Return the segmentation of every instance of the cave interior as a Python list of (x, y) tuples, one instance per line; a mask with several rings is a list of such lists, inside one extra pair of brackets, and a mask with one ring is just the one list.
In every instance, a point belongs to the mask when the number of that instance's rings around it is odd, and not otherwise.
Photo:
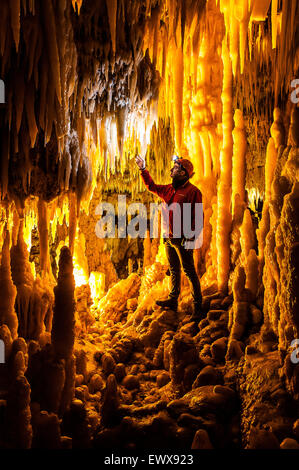
[[(299, 317), (299, 2), (292, 0), (1, 0), (0, 5), (0, 362), (0, 449), (9, 449), (151, 449), (299, 449), (299, 439)], [(170, 282), (160, 223), (157, 237), (152, 237), (147, 225), (145, 236), (120, 236), (119, 196), (125, 199), (125, 207), (140, 202), (148, 209), (160, 200), (146, 190), (134, 157), (140, 153), (156, 184), (169, 184), (173, 154), (192, 160), (195, 173), (191, 181), (202, 192), (204, 220), (202, 246), (193, 253), (203, 295), (203, 316), (198, 324), (186, 321), (193, 308), (187, 276), (182, 276), (178, 312), (156, 306), (155, 301), (168, 295)], [(103, 238), (98, 235), (99, 204), (104, 202), (116, 207), (115, 235)], [(134, 223), (134, 213), (128, 213), (125, 224)]]

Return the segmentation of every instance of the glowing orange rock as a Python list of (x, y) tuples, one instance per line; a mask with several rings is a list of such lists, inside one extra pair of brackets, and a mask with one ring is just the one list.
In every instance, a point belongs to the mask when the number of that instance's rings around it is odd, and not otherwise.
[(229, 273), (230, 263), (229, 235), (231, 223), (231, 215), (229, 210), (231, 199), (232, 158), (233, 145), (232, 136), (232, 127), (233, 123), (232, 114), (232, 69), (229, 54), (225, 42), (223, 42), (222, 51), (223, 66), (224, 66), (222, 98), (223, 106), (223, 142), (220, 157), (221, 172), (218, 190), (218, 201), (217, 224), (216, 244), (218, 252), (217, 259), (217, 268), (218, 290), (223, 291), (227, 290), (227, 285)]
[(12, 338), (15, 339), (18, 335), (18, 319), (14, 309), (15, 299), (17, 294), (17, 290), (15, 286), (12, 281), (11, 275), (10, 258), (9, 243), (10, 245), (10, 235), (8, 230), (6, 230), (5, 237), (2, 249), (2, 255), (0, 269), (0, 294), (2, 291), (2, 300), (0, 308), (0, 325), (6, 324), (10, 331)]
[(240, 194), (241, 201), (244, 201), (245, 197), (245, 171), (246, 155), (247, 145), (246, 134), (244, 125), (243, 116), (241, 111), (237, 109), (235, 112), (234, 117), (235, 126), (232, 134), (234, 143), (233, 147), (232, 168), (232, 200), (233, 214), (234, 212), (234, 198), (236, 194)]

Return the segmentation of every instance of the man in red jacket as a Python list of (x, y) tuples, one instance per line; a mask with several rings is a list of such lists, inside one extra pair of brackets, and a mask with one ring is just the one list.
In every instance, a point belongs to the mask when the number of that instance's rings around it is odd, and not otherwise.
[[(193, 248), (187, 248), (188, 237), (182, 236), (182, 229), (180, 234), (174, 233), (176, 230), (174, 224), (174, 211), (169, 211), (169, 232), (168, 237), (164, 240), (171, 278), (171, 290), (167, 299), (155, 301), (158, 306), (170, 308), (176, 311), (178, 304), (178, 298), (180, 293), (181, 265), (189, 281), (190, 286), (193, 299), (194, 309), (190, 319), (192, 321), (199, 321), (202, 313), (202, 298), (200, 282), (195, 269), (193, 255)], [(180, 158), (175, 156), (173, 165), (170, 175), (172, 179), (172, 183), (167, 185), (159, 185), (155, 184), (145, 166), (145, 162), (142, 157), (136, 156), (136, 163), (141, 172), (141, 176), (148, 190), (159, 196), (166, 203), (168, 207), (176, 202), (181, 208), (181, 222), (183, 219), (184, 204), (191, 206), (191, 230), (194, 232), (196, 211), (196, 203), (202, 203), (202, 196), (200, 190), (189, 181), (190, 177), (193, 176), (193, 165), (189, 160)]]

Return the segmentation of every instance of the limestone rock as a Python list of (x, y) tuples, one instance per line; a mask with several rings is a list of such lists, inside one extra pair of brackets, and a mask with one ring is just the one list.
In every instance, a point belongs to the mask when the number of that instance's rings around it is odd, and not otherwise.
[(195, 433), (195, 434), (191, 447), (191, 449), (213, 449), (213, 447), (210, 441), (209, 436), (206, 430), (200, 429)]
[(281, 442), (280, 447), (282, 449), (299, 449), (299, 445), (297, 441), (294, 439), (290, 438), (286, 438)]
[(222, 362), (225, 358), (227, 347), (227, 338), (223, 337), (218, 339), (212, 343), (211, 348), (211, 353), (212, 357), (215, 361), (216, 362)]

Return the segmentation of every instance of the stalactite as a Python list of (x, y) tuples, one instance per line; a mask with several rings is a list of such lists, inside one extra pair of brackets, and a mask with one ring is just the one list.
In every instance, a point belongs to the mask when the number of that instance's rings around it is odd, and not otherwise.
[[(19, 134), (22, 118), (24, 106), (25, 98), (25, 89), (24, 78), (22, 74), (20, 74), (16, 79), (15, 89), (16, 97), (15, 103), (16, 113), (16, 128), (17, 134)], [(30, 97), (28, 97), (28, 111), (27, 109), (28, 117), (28, 124), (31, 118), (34, 123), (34, 112), (32, 109), (33, 104), (29, 102)], [(35, 143), (35, 138), (34, 141)]]
[(175, 61), (174, 66), (174, 115), (175, 131), (175, 135), (176, 145), (179, 151), (181, 151), (182, 143), (182, 115), (183, 93), (184, 67), (183, 55), (183, 51), (180, 46), (177, 51), (176, 58), (173, 50), (173, 57)]
[(262, 0), (258, 1), (256, 0), (253, 2), (253, 6), (252, 13), (251, 17), (253, 21), (264, 21), (266, 17), (271, 1), (272, 0)]
[(232, 212), (234, 216), (234, 203), (235, 195), (239, 193), (242, 202), (245, 200), (245, 182), (246, 170), (245, 166), (247, 145), (246, 136), (244, 125), (243, 116), (240, 110), (236, 110), (234, 116), (235, 127), (232, 133), (234, 143), (233, 145), (232, 168)]
[(76, 6), (77, 6), (78, 12), (79, 15), (80, 13), (80, 12), (83, 2), (83, 0), (72, 0), (72, 4), (75, 11), (76, 10)]
[(221, 150), (220, 159), (221, 170), (220, 181), (218, 192), (218, 206), (217, 229), (217, 241), (216, 241), (218, 252), (217, 262), (218, 268), (218, 286), (221, 291), (225, 291), (227, 287), (230, 263), (229, 240), (229, 236), (231, 220), (231, 215), (228, 209), (230, 205), (231, 197), (231, 174), (232, 162), (231, 164), (233, 146), (232, 137), (232, 73), (231, 64), (228, 52), (224, 43), (223, 44), (222, 53), (224, 70), (223, 79), (223, 90), (222, 94), (223, 112), (223, 145)]
[(57, 41), (57, 35), (56, 30), (54, 8), (51, 0), (42, 3), (44, 25), (46, 36), (47, 48), (49, 56), (50, 62), (51, 77), (52, 81), (51, 86), (54, 87), (59, 104), (61, 104), (62, 97), (61, 90), (60, 63)]
[(77, 229), (77, 212), (76, 208), (77, 204), (76, 196), (74, 193), (70, 193), (69, 196), (69, 205), (70, 209), (69, 216), (69, 248), (72, 255), (74, 251), (76, 233)]
[(235, 8), (235, 16), (240, 23), (239, 44), (240, 69), (241, 75), (244, 72), (245, 54), (247, 46), (248, 26), (249, 28), (250, 13), (249, 6), (250, 0), (240, 1)]
[(112, 48), (113, 55), (115, 55), (116, 49), (116, 32), (117, 34), (116, 22), (117, 14), (118, 0), (106, 0), (106, 5), (108, 13), (109, 22), (110, 28), (110, 34), (111, 38)]
[(276, 48), (277, 40), (278, 21), (277, 14), (278, 0), (272, 0), (271, 5), (271, 15), (272, 35), (272, 48)]
[(22, 0), (11, 0), (9, 3), (10, 8), (11, 24), (12, 29), (14, 38), (14, 40), (17, 52), (18, 52), (20, 35), (20, 6), (21, 8), (20, 1)]
[(38, 133), (38, 129), (36, 124), (34, 108), (35, 101), (34, 96), (34, 92), (33, 85), (31, 82), (31, 86), (29, 86), (26, 90), (25, 102), (27, 118), (29, 133), (30, 134), (31, 146), (33, 148), (35, 144), (36, 138)]

